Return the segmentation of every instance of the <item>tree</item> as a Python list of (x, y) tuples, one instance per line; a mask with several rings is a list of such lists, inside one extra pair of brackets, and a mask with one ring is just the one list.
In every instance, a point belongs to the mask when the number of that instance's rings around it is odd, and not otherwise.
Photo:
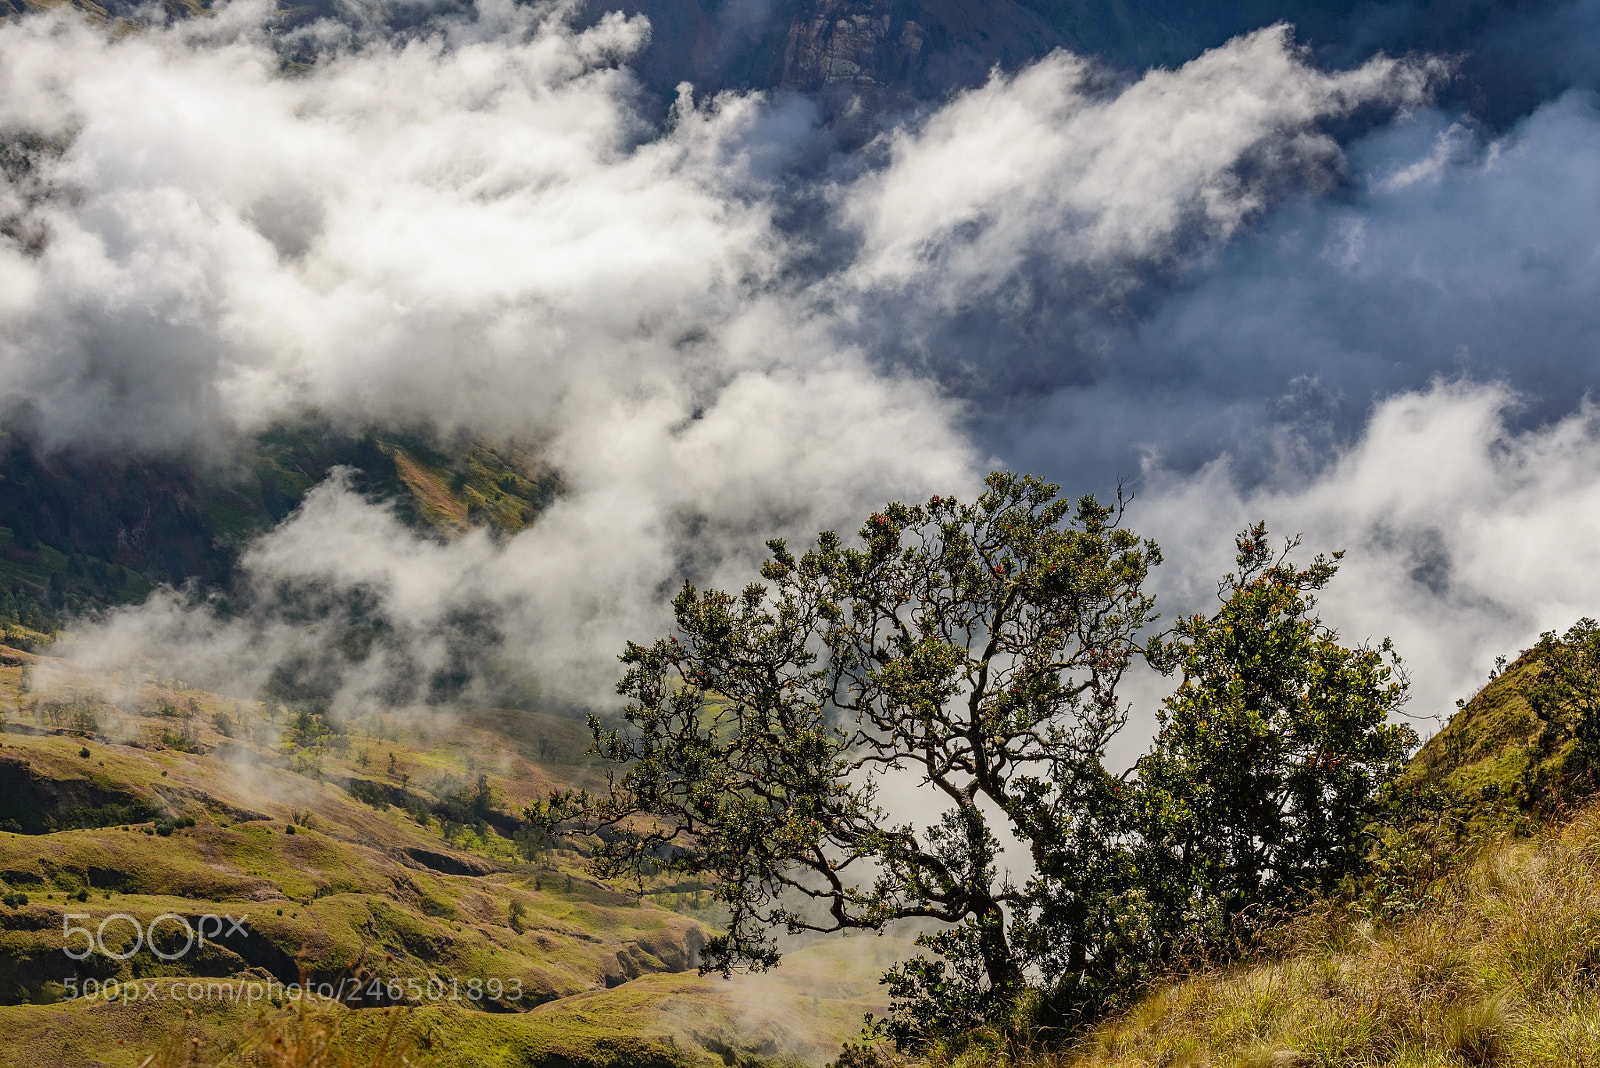
[(1179, 621), (1166, 642), (1150, 647), (1152, 660), (1182, 676), (1159, 715), (1160, 730), (1152, 752), (1139, 762), (1140, 852), (1169, 954), (1185, 941), (1227, 942), (1248, 911), (1269, 912), (1289, 906), (1309, 890), (1327, 892), (1361, 867), (1368, 844), (1364, 832), (1378, 814), (1380, 789), (1398, 775), (1416, 739), (1409, 727), (1390, 721), (1406, 699), (1408, 682), (1387, 638), (1375, 648), (1346, 648), (1315, 613), (1316, 595), (1333, 577), (1340, 554), (1318, 557), (1304, 570), (1288, 562), (1295, 538), (1274, 556), (1262, 524), (1238, 537), (1238, 570), (1219, 584), (1220, 611), (1210, 617), (1196, 615)]
[[(1368, 730), (1375, 704), (1347, 716), (1332, 682), (1306, 683), (1306, 671), (1344, 670), (1346, 690), (1379, 679), (1381, 655), (1339, 650), (1330, 631), (1304, 619), (1305, 591), (1333, 574), (1324, 560), (1307, 572), (1245, 565), (1218, 619), (1189, 621), (1147, 650), (1159, 667), (1185, 670), (1155, 759), (1119, 775), (1105, 768), (1105, 746), (1127, 719), (1118, 688), (1156, 617), (1144, 584), (1160, 550), (1120, 525), (1123, 504), (1060, 500), (1055, 487), (1032, 477), (996, 472), (972, 504), (935, 496), (924, 505), (891, 504), (867, 518), (855, 547), (827, 531), (799, 558), (775, 539), (761, 577), (737, 595), (685, 585), (675, 599), (676, 633), (622, 653), (626, 728), (611, 731), (591, 717), (596, 749), (617, 767), (606, 794), (559, 794), (529, 809), (529, 819), (552, 829), (566, 819), (598, 835), (591, 866), (602, 878), (630, 877), (641, 891), (657, 873), (709, 875), (729, 920), (703, 951), (702, 970), (767, 969), (780, 959), (773, 930), (830, 932), (913, 919), (944, 925), (919, 941), (929, 951), (886, 976), (896, 1003), (889, 1031), (910, 1046), (979, 1023), (1007, 1005), (1030, 978), (1071, 986), (1083, 1013), (1104, 1009), (1107, 992), (1138, 978), (1165, 952), (1161, 886), (1179, 858), (1215, 853), (1197, 802), (1217, 753), (1176, 744), (1176, 735), (1226, 694), (1227, 658), (1275, 701), (1270, 710), (1248, 697), (1227, 707), (1260, 716), (1265, 734), (1312, 716), (1309, 737), (1323, 738), (1344, 722)], [(885, 774), (913, 775), (937, 813), (921, 824), (892, 820), (878, 798)], [(1322, 776), (1333, 764), (1307, 763), (1299, 741), (1279, 753), (1293, 799), (1310, 800), (1302, 765)], [(1302, 867), (1327, 843), (1309, 812), (1296, 809), (1277, 823), (1312, 833), (1291, 856)], [(1001, 867), (998, 829), (1027, 846), (1035, 872), (1012, 877)], [(1234, 624), (1270, 630), (1255, 660), (1216, 638)], [(1220, 859), (1264, 878), (1290, 857), (1274, 842), (1271, 864), (1226, 852)], [(1194, 845), (1179, 843), (1176, 824), (1145, 819), (1187, 804)], [(1300, 600), (1251, 600), (1286, 583)], [(1349, 830), (1341, 815), (1325, 828), (1335, 838)], [(1316, 654), (1275, 660), (1296, 650), (1292, 637)]]
[[(800, 558), (775, 539), (762, 577), (737, 595), (685, 586), (674, 601), (678, 633), (622, 654), (629, 731), (606, 731), (592, 720), (598, 751), (627, 770), (602, 798), (556, 798), (533, 813), (546, 820), (572, 815), (607, 833), (595, 848), (594, 868), (603, 878), (663, 871), (709, 873), (730, 916), (726, 933), (710, 940), (702, 956), (708, 969), (765, 968), (779, 960), (771, 931), (876, 929), (895, 919), (912, 918), (960, 925), (973, 945), (986, 993), (1000, 998), (1020, 985), (1025, 964), (1007, 939), (1008, 918), (1029, 908), (1028, 891), (999, 876), (993, 821), (1024, 827), (1023, 808), (1052, 793), (1051, 770), (1098, 761), (1125, 714), (1115, 695), (1153, 606), (1142, 586), (1159, 550), (1118, 525), (1119, 510), (1086, 497), (1072, 505), (1039, 479), (996, 473), (973, 504), (936, 496), (920, 507), (894, 503), (868, 518), (856, 549), (829, 531)], [(896, 770), (917, 775), (948, 809), (930, 829), (892, 821), (876, 799), (882, 775)]]

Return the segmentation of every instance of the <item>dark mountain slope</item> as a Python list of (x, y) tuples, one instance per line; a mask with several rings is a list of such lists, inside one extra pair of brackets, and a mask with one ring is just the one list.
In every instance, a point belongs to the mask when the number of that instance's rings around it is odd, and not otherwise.
[(510, 531), (524, 528), (560, 488), (556, 476), (515, 445), (466, 441), (442, 446), (417, 435), (345, 435), (316, 427), (270, 430), (225, 466), (209, 467), (178, 460), (145, 461), (75, 453), (41, 458), (23, 438), (0, 433), (0, 625), (50, 631), (67, 615), (143, 599), (156, 584), (227, 587), (242, 547), (294, 511), (309, 490), (339, 466), (352, 469), (355, 489), (395, 502), (399, 513), (417, 527), (445, 538), (483, 524)]

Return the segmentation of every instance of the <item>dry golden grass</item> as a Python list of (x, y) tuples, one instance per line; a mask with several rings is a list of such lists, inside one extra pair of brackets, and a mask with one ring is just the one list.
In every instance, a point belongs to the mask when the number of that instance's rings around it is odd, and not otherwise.
[(1571, 824), (1531, 839), (1498, 841), (1487, 846), (1473, 863), (1435, 887), (1432, 904), (1404, 922), (1377, 926), (1346, 910), (1329, 908), (1305, 913), (1282, 931), (1276, 950), (1248, 964), (1196, 974), (1153, 990), (1124, 1015), (1100, 1025), (1067, 1050), (1043, 1054), (998, 1042), (932, 1058), (938, 1068), (1371, 1068), (1581, 1068), (1600, 1065), (1600, 809), (1590, 809)]
[(385, 1010), (386, 1025), (365, 1041), (347, 1042), (342, 1026), (348, 1014), (312, 1009), (303, 999), (294, 1008), (260, 1016), (243, 1043), (219, 1060), (209, 1055), (202, 1039), (177, 1034), (140, 1062), (138, 1068), (218, 1068), (223, 1065), (257, 1068), (420, 1068), (425, 1062), (408, 1056), (412, 1038), (401, 1029), (402, 1013), (395, 1009)]

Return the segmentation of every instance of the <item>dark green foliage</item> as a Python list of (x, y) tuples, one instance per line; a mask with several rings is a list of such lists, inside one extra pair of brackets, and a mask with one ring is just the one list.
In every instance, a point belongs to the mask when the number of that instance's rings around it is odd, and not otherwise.
[(57, 814), (53, 821), (55, 829), (61, 830), (108, 827), (128, 823), (143, 822), (157, 817), (157, 811), (146, 802), (136, 800), (129, 803), (71, 808)]
[[(894, 1004), (881, 1032), (914, 1049), (1006, 1016), (1035, 976), (1049, 996), (1032, 995), (1033, 1015), (1070, 1028), (1105, 1013), (1173, 962), (1238, 945), (1256, 914), (1284, 907), (1359, 870), (1380, 791), (1397, 775), (1413, 735), (1387, 722), (1406, 692), (1390, 647), (1346, 649), (1314, 613), (1314, 595), (1334, 576), (1334, 561), (1320, 556), (1305, 570), (1270, 552), (1261, 526), (1240, 536), (1239, 571), (1223, 580), (1217, 614), (1191, 617), (1141, 646), (1154, 606), (1142, 586), (1160, 551), (1117, 524), (1119, 511), (1086, 498), (1073, 505), (1034, 478), (996, 473), (973, 505), (936, 497), (923, 506), (890, 505), (867, 521), (856, 549), (827, 532), (799, 559), (776, 540), (762, 578), (737, 595), (685, 587), (676, 600), (676, 634), (624, 652), (627, 731), (609, 731), (591, 720), (598, 752), (626, 769), (606, 796), (558, 795), (528, 811), (535, 825), (552, 830), (566, 818), (602, 833), (592, 859), (597, 875), (710, 874), (729, 922), (703, 953), (703, 969), (768, 968), (779, 958), (771, 928), (829, 932), (915, 917), (948, 925), (917, 940), (926, 952), (885, 975)], [(1104, 766), (1105, 745), (1126, 720), (1117, 685), (1138, 655), (1181, 680), (1160, 714), (1161, 730), (1151, 754), (1120, 776)], [(946, 810), (931, 828), (894, 824), (876, 801), (876, 771), (912, 771)], [(1030, 848), (1036, 874), (1021, 886), (999, 875), (997, 825)]]
[(426, 800), (417, 794), (407, 791), (402, 786), (402, 797), (401, 806), (413, 820), (424, 826), (428, 825), (432, 816), (432, 809)]
[(1227, 953), (1250, 944), (1261, 923), (1316, 891), (1329, 891), (1366, 864), (1371, 822), (1380, 814), (1385, 787), (1397, 777), (1414, 736), (1388, 719), (1405, 697), (1405, 682), (1387, 642), (1374, 649), (1346, 649), (1314, 613), (1314, 595), (1334, 576), (1334, 561), (1320, 556), (1305, 570), (1288, 562), (1292, 542), (1276, 557), (1269, 552), (1265, 529), (1258, 525), (1239, 537), (1238, 571), (1221, 582), (1217, 614), (1185, 618), (1146, 648), (1152, 666), (1180, 674), (1180, 683), (1158, 713), (1160, 729), (1152, 749), (1129, 774), (1117, 776), (1087, 765), (1060, 789), (1078, 805), (1077, 819), (1040, 821), (1029, 828), (1037, 870), (1038, 909), (1019, 926), (1019, 941), (1037, 962), (1051, 995), (1044, 1007), (1068, 1022), (1091, 1019), (1121, 1006), (1149, 980), (1185, 960)]
[(352, 779), (345, 784), (346, 791), (354, 798), (381, 811), (387, 810), (391, 803), (389, 789), (368, 780)]
[(880, 1054), (876, 1045), (869, 1042), (846, 1042), (843, 1047), (837, 1060), (827, 1063), (826, 1068), (888, 1068), (889, 1063)]
[(1387, 640), (1377, 648), (1345, 648), (1314, 613), (1315, 595), (1335, 574), (1334, 560), (1319, 556), (1305, 570), (1288, 563), (1288, 548), (1274, 558), (1259, 525), (1239, 539), (1239, 570), (1222, 584), (1223, 608), (1214, 616), (1182, 619), (1154, 658), (1183, 672), (1178, 690), (1164, 703), (1155, 750), (1138, 765), (1144, 864), (1164, 867), (1155, 888), (1169, 891), (1158, 900), (1159, 925), (1214, 944), (1226, 939), (1248, 910), (1263, 914), (1288, 906), (1309, 890), (1328, 892), (1361, 867), (1367, 842), (1363, 832), (1377, 814), (1380, 790), (1397, 777), (1416, 738), (1412, 730), (1389, 721), (1404, 701), (1407, 684)]
[(554, 837), (547, 828), (534, 825), (530, 823), (518, 828), (514, 833), (513, 840), (521, 857), (528, 862), (536, 861), (554, 846)]
[(6, 906), (13, 908), (23, 907), (29, 904), (29, 898), (27, 894), (19, 892), (7, 892), (0, 899)]
[[(1524, 783), (1531, 805), (1542, 812), (1562, 811), (1600, 792), (1600, 623), (1584, 617), (1558, 638), (1554, 631), (1545, 632), (1531, 652), (1540, 664), (1523, 693), (1540, 724), (1532, 744), (1541, 759), (1530, 761)], [(1565, 746), (1559, 760), (1550, 759)]]
[(458, 790), (447, 793), (442, 802), (443, 816), (455, 824), (468, 825), (486, 821), (494, 815), (490, 784), (487, 776), (480, 773), (474, 787), (469, 788), (464, 786)]
[[(997, 878), (991, 811), (1024, 836), (1036, 823), (1076, 820), (1080, 807), (1065, 789), (1099, 764), (1104, 745), (1124, 721), (1115, 686), (1139, 650), (1135, 640), (1152, 607), (1141, 586), (1159, 552), (1117, 523), (1118, 511), (1088, 498), (1070, 503), (1038, 479), (997, 473), (974, 504), (934, 496), (925, 506), (889, 505), (862, 527), (860, 549), (827, 532), (800, 558), (776, 540), (760, 584), (734, 595), (685, 587), (675, 602), (679, 634), (623, 654), (630, 734), (594, 728), (599, 752), (629, 769), (606, 799), (557, 799), (532, 814), (545, 820), (575, 812), (609, 832), (594, 849), (598, 874), (711, 873), (731, 922), (703, 953), (704, 968), (768, 967), (778, 959), (769, 929), (833, 931), (912, 917), (956, 924), (958, 933), (924, 940), (936, 954), (961, 946), (957, 978), (968, 1014), (992, 1011), (1021, 988), (1026, 962), (1010, 943), (1006, 917), (1028, 914), (1039, 895)], [(932, 832), (893, 823), (876, 802), (875, 772), (892, 765), (924, 776), (950, 807)], [(942, 967), (935, 962), (908, 966), (897, 989), (913, 1004), (945, 995), (917, 993)]]
[(984, 944), (985, 929), (1002, 923), (999, 917), (986, 917), (920, 937), (917, 942), (934, 956), (920, 954), (887, 970), (882, 980), (892, 1000), (891, 1015), (875, 1027), (903, 1046), (920, 1048), (935, 1040), (951, 1040), (982, 1027), (1005, 1007), (1003, 998), (1021, 993), (1020, 982), (997, 991), (985, 969)]
[(176, 830), (195, 826), (195, 818), (186, 816), (184, 817), (167, 817), (156, 820), (153, 826), (155, 833), (163, 837), (169, 836)]
[(329, 745), (336, 737), (343, 734), (343, 728), (330, 717), (320, 701), (311, 701), (293, 710), (288, 723), (287, 740), (298, 748), (310, 748)]

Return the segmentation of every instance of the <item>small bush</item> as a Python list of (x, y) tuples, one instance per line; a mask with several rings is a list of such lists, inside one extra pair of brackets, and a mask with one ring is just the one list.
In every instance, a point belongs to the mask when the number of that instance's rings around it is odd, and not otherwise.
[(457, 919), (456, 910), (446, 901), (430, 896), (424, 896), (418, 904), (423, 914), (431, 917), (450, 920)]
[(846, 1041), (837, 1059), (829, 1063), (825, 1068), (888, 1068), (897, 1063), (893, 1055), (876, 1043), (863, 1041), (859, 1043)]
[(1507, 1061), (1510, 1055), (1509, 1036), (1516, 1023), (1516, 1005), (1512, 990), (1506, 989), (1491, 997), (1462, 1006), (1446, 1021), (1445, 1038), (1447, 1048), (1472, 1068), (1492, 1068)]
[(380, 811), (386, 811), (390, 806), (387, 791), (376, 783), (360, 779), (352, 779), (345, 787), (346, 791), (354, 798)]
[(184, 817), (158, 819), (154, 825), (154, 833), (163, 837), (170, 836), (175, 830), (195, 826), (195, 818), (186, 816)]
[(79, 755), (82, 758), (87, 759), (91, 757), (91, 753), (87, 746), (80, 748)]
[(0, 899), (6, 906), (14, 908), (25, 906), (29, 904), (29, 899), (27, 894), (18, 892), (8, 892)]

